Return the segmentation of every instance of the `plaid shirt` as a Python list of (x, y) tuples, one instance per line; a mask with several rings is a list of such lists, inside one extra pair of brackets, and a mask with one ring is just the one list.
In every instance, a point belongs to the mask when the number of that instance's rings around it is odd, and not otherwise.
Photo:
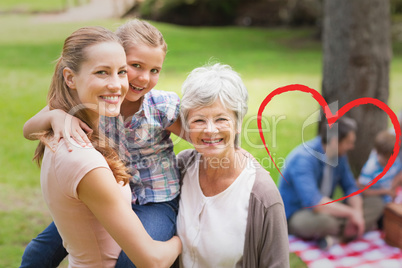
[(144, 96), (142, 104), (139, 111), (133, 115), (132, 119), (124, 123), (122, 116), (116, 117), (103, 117), (100, 126), (104, 131), (105, 135), (114, 142), (118, 148), (119, 155), (127, 164), (133, 176), (130, 183), (133, 196), (133, 203), (145, 204), (151, 202), (165, 202), (174, 199), (179, 193), (179, 171), (176, 162), (176, 157), (173, 151), (173, 144), (170, 138), (170, 132), (165, 129), (171, 125), (178, 119), (179, 113), (180, 100), (177, 94), (153, 89)]

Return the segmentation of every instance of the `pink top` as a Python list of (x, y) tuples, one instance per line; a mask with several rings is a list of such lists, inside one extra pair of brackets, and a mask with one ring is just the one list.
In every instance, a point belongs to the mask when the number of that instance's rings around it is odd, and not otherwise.
[[(41, 180), (42, 192), (45, 200), (60, 234), (63, 239), (63, 245), (69, 253), (69, 267), (114, 267), (121, 250), (119, 246), (102, 226), (84, 203), (78, 199), (77, 188), (79, 183), (84, 176), (90, 171), (96, 168), (103, 168), (110, 169), (105, 159), (98, 151), (93, 148), (83, 148), (79, 146), (74, 146), (73, 151), (69, 153), (63, 139), (54, 153), (46, 146), (41, 168)], [(131, 192), (128, 184), (121, 188), (125, 201), (130, 204), (131, 202)]]

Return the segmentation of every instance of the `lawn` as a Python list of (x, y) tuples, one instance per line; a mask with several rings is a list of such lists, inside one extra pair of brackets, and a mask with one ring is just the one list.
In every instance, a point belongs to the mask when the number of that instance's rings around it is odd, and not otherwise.
[(8, 12), (21, 13), (27, 13), (50, 12), (59, 12), (65, 10), (69, 6), (77, 5), (81, 2), (82, 3), (89, 2), (89, 0), (81, 0), (77, 2), (76, 0), (37, 0), (33, 1), (21, 0), (2, 0), (0, 4), (0, 11)]
[[(22, 124), (46, 104), (46, 96), (54, 66), (54, 61), (58, 58), (64, 39), (78, 27), (90, 25), (102, 25), (113, 30), (124, 20), (106, 20), (90, 22), (60, 23), (40, 23), (34, 20), (32, 15), (2, 15), (0, 19), (0, 24), (8, 27), (0, 27), (0, 89), (2, 93), (0, 141), (0, 175), (0, 267), (17, 267), (26, 244), (49, 224), (51, 219), (41, 196), (39, 178), (39, 169), (31, 160), (37, 143), (23, 139)], [(262, 101), (270, 92), (278, 87), (298, 83), (320, 90), (322, 58), (320, 42), (314, 38), (314, 29), (284, 29), (243, 28), (229, 27), (205, 28), (183, 27), (153, 22), (163, 33), (168, 44), (168, 52), (160, 80), (156, 88), (176, 92), (180, 95), (180, 87), (187, 74), (194, 68), (210, 61), (217, 61), (228, 64), (241, 74), (250, 93), (249, 111), (244, 121), (242, 135), (242, 147), (251, 152), (271, 174), (274, 179), (278, 179), (278, 172), (263, 147), (257, 129), (257, 111)], [(291, 149), (304, 140), (311, 139), (316, 131), (315, 124), (304, 126), (306, 119), (319, 109), (317, 103), (307, 94), (292, 92), (275, 97), (265, 108), (262, 128), (273, 157), (279, 167), (284, 166), (284, 159)], [(401, 109), (400, 100), (402, 96), (402, 49), (396, 49), (392, 63), (389, 104), (396, 112)], [(191, 146), (178, 138), (173, 137), (176, 152)], [(306, 267), (296, 256), (291, 255), (292, 267)]]

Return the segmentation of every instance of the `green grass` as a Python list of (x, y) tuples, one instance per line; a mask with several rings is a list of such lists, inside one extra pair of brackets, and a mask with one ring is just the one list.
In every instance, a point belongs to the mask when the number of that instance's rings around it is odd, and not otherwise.
[(90, 2), (90, 0), (37, 0), (33, 1), (21, 0), (2, 0), (0, 3), (0, 13), (15, 13), (22, 14), (29, 13), (50, 12), (54, 13), (64, 11), (70, 7), (82, 5)]
[(5, 12), (37, 12), (56, 11), (61, 10), (64, 8), (67, 1), (65, 0), (51, 0), (53, 1), (45, 0), (37, 0), (33, 1), (19, 0), (2, 0), (0, 4), (0, 11)]
[[(54, 60), (58, 58), (65, 38), (78, 27), (90, 25), (101, 25), (114, 30), (123, 20), (108, 20), (80, 23), (40, 23), (30, 16), (4, 15), (0, 17), (0, 24), (8, 27), (0, 27), (0, 90), (2, 94), (0, 140), (0, 242), (0, 267), (17, 267), (26, 244), (49, 224), (51, 220), (41, 196), (39, 179), (39, 170), (31, 160), (37, 143), (25, 140), (22, 135), (23, 123), (45, 105), (47, 92), (54, 66)], [(271, 174), (276, 181), (278, 173), (263, 147), (258, 133), (256, 117), (258, 109), (262, 101), (270, 92), (278, 87), (296, 83), (320, 90), (321, 78), (321, 45), (314, 37), (314, 29), (269, 29), (224, 27), (206, 28), (182, 27), (159, 23), (154, 23), (163, 33), (168, 43), (168, 52), (160, 80), (156, 88), (180, 93), (181, 83), (192, 69), (213, 59), (230, 65), (241, 74), (250, 94), (249, 112), (244, 121), (242, 137), (242, 147), (251, 152)], [(307, 94), (292, 92), (276, 97), (265, 107), (263, 125), (265, 138), (275, 161), (280, 166), (289, 152), (304, 139), (312, 138), (316, 130), (314, 124), (303, 129), (303, 122), (318, 109), (318, 104)], [(400, 102), (402, 95), (402, 44), (395, 44), (394, 58), (392, 62), (390, 89), (390, 107), (397, 111), (402, 108)], [(187, 143), (174, 138), (176, 152), (190, 147)], [(295, 255), (291, 253), (291, 267), (306, 267)], [(15, 1), (3, 1), (0, 5), (0, 11), (12, 2), (19, 3)]]

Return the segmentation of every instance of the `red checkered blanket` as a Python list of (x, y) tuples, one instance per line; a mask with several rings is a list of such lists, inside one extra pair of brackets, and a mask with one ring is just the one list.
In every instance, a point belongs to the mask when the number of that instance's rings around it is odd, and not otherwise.
[(320, 250), (317, 246), (315, 242), (302, 240), (291, 235), (289, 235), (289, 243), (290, 251), (297, 255), (306, 263), (309, 268), (351, 268), (349, 267), (358, 268), (402, 268), (402, 253), (401, 249), (387, 245), (383, 239), (381, 231), (372, 231), (365, 234), (361, 239), (345, 244), (336, 244), (326, 251)]

